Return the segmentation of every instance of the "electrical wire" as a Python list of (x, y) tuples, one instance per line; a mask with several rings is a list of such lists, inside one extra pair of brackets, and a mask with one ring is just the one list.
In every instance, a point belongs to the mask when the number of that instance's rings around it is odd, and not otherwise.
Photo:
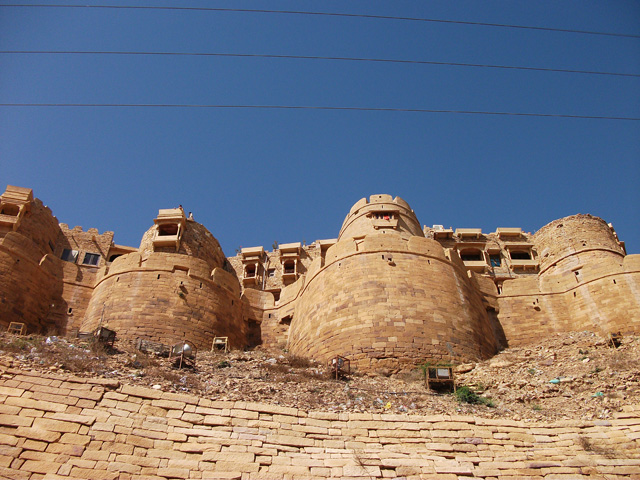
[(190, 108), (213, 109), (254, 109), (313, 110), (352, 111), (387, 112), (432, 113), (441, 113), (475, 115), (535, 117), (604, 120), (640, 121), (640, 117), (630, 117), (566, 114), (555, 114), (515, 112), (433, 109), (409, 108), (360, 107), (320, 106), (298, 105), (234, 105), (212, 104), (151, 104), (129, 103), (0, 103), (0, 107), (114, 107), (137, 108)]
[(152, 10), (187, 11), (200, 11), (223, 12), (281, 14), (358, 18), (437, 23), (504, 28), (580, 34), (640, 39), (640, 35), (606, 32), (586, 30), (570, 29), (509, 24), (465, 21), (441, 19), (397, 16), (327, 12), (320, 12), (289, 10), (252, 9), (196, 7), (154, 6), (108, 5), (78, 5), (62, 4), (58, 5), (36, 4), (5, 4), (0, 7), (24, 7), (47, 8), (84, 8), (107, 9)]
[(487, 64), (412, 60), (353, 57), (319, 56), (293, 55), (263, 54), (224, 53), (204, 52), (161, 52), (139, 51), (60, 51), (38, 50), (1, 50), (0, 54), (27, 54), (100, 55), (163, 56), (192, 56), (215, 57), (258, 58), (289, 59), (365, 62), (427, 65), (484, 68), (565, 73), (593, 75), (616, 76), (640, 78), (640, 74), (567, 69)]

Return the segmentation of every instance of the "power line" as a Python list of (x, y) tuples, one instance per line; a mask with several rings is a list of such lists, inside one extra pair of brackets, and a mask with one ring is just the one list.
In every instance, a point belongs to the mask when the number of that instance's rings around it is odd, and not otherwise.
[(465, 21), (442, 19), (397, 16), (362, 14), (339, 13), (333, 12), (321, 12), (286, 10), (254, 9), (199, 7), (148, 6), (106, 5), (72, 5), (66, 4), (58, 5), (36, 4), (5, 4), (0, 7), (25, 7), (48, 8), (83, 8), (106, 9), (154, 10), (232, 12), (245, 13), (258, 13), (338, 17), (359, 18), (437, 23), (466, 25), (490, 27), (517, 29), (593, 35), (639, 39), (640, 35), (596, 31), (533, 26), (510, 24)]
[(640, 74), (567, 69), (487, 64), (410, 60), (355, 57), (289, 55), (265, 54), (219, 53), (211, 52), (161, 52), (139, 51), (59, 51), (37, 50), (3, 50), (0, 54), (41, 54), (90, 55), (118, 55), (161, 56), (193, 56), (216, 57), (261, 58), (290, 59), (366, 62), (408, 64), (486, 68), (516, 70), (550, 72), (629, 77), (640, 78)]
[(0, 103), (0, 107), (114, 107), (137, 108), (190, 108), (213, 109), (271, 109), (294, 110), (321, 110), (346, 111), (393, 112), (424, 113), (442, 113), (457, 114), (503, 116), (584, 119), (607, 120), (640, 121), (640, 117), (599, 116), (595, 115), (552, 114), (538, 113), (459, 110), (404, 108), (362, 107), (319, 106), (299, 105), (234, 105), (212, 104), (146, 104), (124, 103)]

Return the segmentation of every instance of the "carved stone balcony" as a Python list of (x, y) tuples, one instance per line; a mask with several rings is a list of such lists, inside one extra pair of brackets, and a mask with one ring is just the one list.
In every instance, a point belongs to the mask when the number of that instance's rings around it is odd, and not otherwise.
[(497, 234), (499, 238), (514, 237), (520, 237), (522, 234), (522, 229), (518, 227), (519, 228), (510, 228), (501, 227), (497, 228), (496, 233)]
[(160, 209), (158, 216), (154, 221), (157, 227), (157, 231), (153, 240), (153, 244), (154, 248), (167, 247), (175, 247), (175, 251), (179, 251), (180, 243), (186, 224), (186, 218), (184, 212), (180, 207), (173, 209)]
[(486, 267), (488, 267), (487, 261), (483, 260), (467, 260), (462, 262), (464, 263), (464, 264), (467, 269), (472, 271), (481, 273), (485, 271)]
[(534, 259), (511, 259), (510, 262), (513, 269), (536, 270), (539, 268), (539, 264), (538, 260)]

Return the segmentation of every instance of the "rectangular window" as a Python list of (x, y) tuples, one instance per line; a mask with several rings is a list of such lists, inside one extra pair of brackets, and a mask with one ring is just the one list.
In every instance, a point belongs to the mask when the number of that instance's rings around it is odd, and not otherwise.
[(178, 225), (176, 224), (164, 224), (158, 226), (158, 236), (173, 236), (177, 235), (178, 231)]
[(76, 263), (78, 254), (78, 250), (64, 249), (61, 258), (62, 260), (67, 261), (72, 263)]
[(510, 251), (510, 256), (512, 260), (532, 260), (531, 253), (527, 251)]
[(483, 261), (483, 255), (481, 251), (477, 250), (468, 250), (461, 252), (461, 259), (464, 261)]
[(268, 277), (274, 277), (275, 275), (275, 269), (271, 268), (272, 269), (268, 269)]
[(99, 254), (89, 253), (85, 253), (84, 259), (83, 260), (83, 264), (86, 265), (96, 266), (98, 265), (100, 260), (100, 256)]
[(500, 254), (491, 254), (490, 257), (490, 263), (491, 267), (500, 267), (501, 265), (501, 258)]

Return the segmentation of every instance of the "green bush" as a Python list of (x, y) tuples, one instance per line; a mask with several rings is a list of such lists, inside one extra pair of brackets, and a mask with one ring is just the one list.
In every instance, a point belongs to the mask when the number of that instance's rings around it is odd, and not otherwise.
[(479, 396), (472, 390), (466, 386), (462, 386), (456, 389), (455, 394), (457, 400), (462, 403), (477, 404), (483, 404), (489, 407), (495, 407), (493, 400)]
[(463, 403), (476, 404), (480, 403), (480, 397), (467, 386), (458, 387), (455, 393), (456, 398), (459, 402)]

